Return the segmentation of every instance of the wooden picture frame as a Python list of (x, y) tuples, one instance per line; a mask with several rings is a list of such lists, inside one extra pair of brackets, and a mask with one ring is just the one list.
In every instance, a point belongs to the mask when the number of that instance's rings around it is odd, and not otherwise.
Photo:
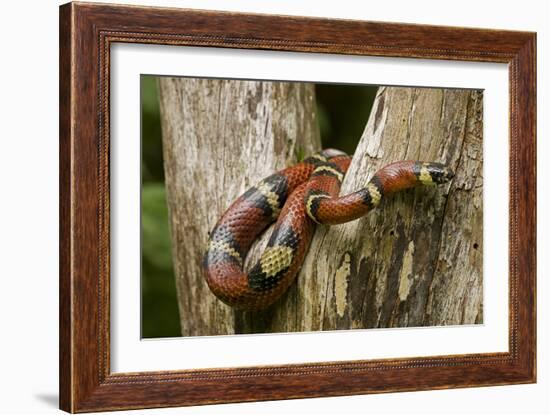
[[(536, 381), (536, 210), (536, 33), (404, 24), (199, 11), (193, 10), (78, 3), (70, 3), (60, 7), (60, 408), (69, 412), (82, 412), (327, 396), (526, 383)], [(359, 55), (505, 63), (509, 65), (510, 178), (509, 199), (510, 225), (509, 248), (509, 352), (411, 358), (294, 364), (275, 366), (134, 373), (110, 373), (109, 274), (110, 270), (109, 173), (109, 96), (110, 46), (116, 43), (160, 44)]]

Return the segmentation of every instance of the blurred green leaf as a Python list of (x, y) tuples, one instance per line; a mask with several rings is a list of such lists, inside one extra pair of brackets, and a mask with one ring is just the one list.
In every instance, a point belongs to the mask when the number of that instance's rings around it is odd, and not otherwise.
[(165, 187), (163, 183), (144, 183), (142, 187), (142, 244), (143, 256), (155, 267), (167, 270), (172, 268), (171, 248), (168, 221), (168, 212), (167, 208)]
[(142, 152), (142, 182), (157, 181), (161, 182), (164, 181), (162, 142), (159, 103), (158, 99), (157, 76), (141, 75), (141, 104), (142, 122), (141, 126)]
[(172, 260), (165, 187), (163, 183), (144, 183), (142, 187), (142, 334), (143, 338), (160, 337), (173, 337), (181, 335), (177, 302), (174, 273)]
[(142, 111), (146, 112), (151, 114), (158, 113), (159, 110), (157, 84), (157, 76), (143, 75), (141, 77), (141, 93)]
[(360, 139), (370, 114), (377, 90), (377, 86), (363, 85), (321, 84), (316, 84), (317, 110), (323, 148), (336, 148), (352, 155)]

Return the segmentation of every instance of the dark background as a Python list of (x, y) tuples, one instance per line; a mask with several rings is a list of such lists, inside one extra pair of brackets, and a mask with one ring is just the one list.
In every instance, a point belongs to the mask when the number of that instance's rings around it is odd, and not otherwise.
[[(180, 331), (174, 272), (172, 262), (167, 208), (164, 181), (160, 119), (156, 76), (141, 76), (142, 145), (142, 303), (142, 338), (167, 337), (180, 337)], [(317, 110), (323, 148), (338, 148), (352, 155), (361, 136), (373, 103), (377, 88), (373, 86), (329, 84), (315, 84), (318, 112)]]

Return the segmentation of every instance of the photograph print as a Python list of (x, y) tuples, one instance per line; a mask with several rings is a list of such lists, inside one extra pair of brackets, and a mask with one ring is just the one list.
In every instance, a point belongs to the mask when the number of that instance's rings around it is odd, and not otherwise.
[(200, 78), (141, 75), (141, 276), (142, 338), (154, 338), (388, 328), (471, 325), (483, 323), (483, 90), (467, 89)]

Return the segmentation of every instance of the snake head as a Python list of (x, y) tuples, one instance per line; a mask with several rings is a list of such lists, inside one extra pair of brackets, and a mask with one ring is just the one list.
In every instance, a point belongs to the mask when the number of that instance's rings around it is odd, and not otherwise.
[[(454, 176), (454, 172), (447, 165), (440, 163), (431, 162), (429, 163), (423, 163), (421, 169), (421, 174), (425, 179), (427, 181), (431, 181), (431, 184), (443, 184), (449, 182)], [(421, 181), (423, 178), (421, 177)]]

